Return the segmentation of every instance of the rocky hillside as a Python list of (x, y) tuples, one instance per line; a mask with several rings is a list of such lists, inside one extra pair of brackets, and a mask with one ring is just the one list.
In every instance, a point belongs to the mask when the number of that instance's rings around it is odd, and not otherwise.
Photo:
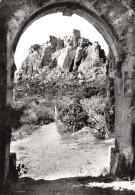
[[(14, 95), (15, 107), (21, 109), (22, 116), (20, 119), (18, 126), (22, 125), (21, 130), (19, 129), (19, 136), (30, 131), (31, 133), (31, 129), (35, 129), (35, 125), (39, 125), (46, 124), (55, 120), (55, 108), (57, 107), (60, 119), (64, 125), (64, 130), (77, 131), (85, 125), (99, 132), (99, 137), (104, 138), (106, 133), (110, 126), (110, 123), (114, 124), (114, 106), (112, 110), (112, 103), (110, 104), (110, 98), (108, 102), (106, 96), (106, 56), (104, 51), (98, 43), (98, 42), (91, 43), (88, 39), (82, 38), (79, 30), (74, 30), (73, 36), (56, 39), (56, 37), (50, 36), (50, 41), (42, 45), (35, 44), (30, 47), (28, 56), (23, 63), (17, 75), (16, 79), (17, 81), (14, 88)], [(113, 125), (109, 131), (113, 131)]]
[(102, 67), (103, 63), (107, 62), (106, 61), (106, 56), (104, 51), (98, 43), (99, 42), (94, 42), (93, 44), (87, 39), (86, 38), (82, 38), (81, 35), (80, 31), (76, 30), (74, 30), (72, 36), (66, 36), (62, 38), (57, 38), (53, 36), (50, 36), (50, 40), (47, 42), (41, 45), (37, 44), (31, 46), (29, 50), (29, 54), (22, 64), (22, 65), (17, 75), (17, 79), (33, 77), (35, 77), (46, 71), (46, 66), (50, 69), (57, 67), (58, 71), (61, 72), (78, 72), (80, 77), (85, 76), (86, 78), (90, 78), (96, 70), (97, 68)]

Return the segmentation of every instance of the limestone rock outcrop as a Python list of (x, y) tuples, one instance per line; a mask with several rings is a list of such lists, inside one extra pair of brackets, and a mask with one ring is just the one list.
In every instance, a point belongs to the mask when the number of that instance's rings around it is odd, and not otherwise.
[(48, 66), (50, 63), (52, 59), (51, 57), (52, 53), (54, 53), (56, 50), (58, 39), (56, 37), (52, 36), (50, 36), (50, 41), (45, 44), (42, 45), (43, 49), (42, 58), (42, 62), (41, 66), (43, 69), (44, 66)]
[(57, 64), (59, 68), (60, 69), (66, 72), (69, 72), (71, 66), (75, 56), (75, 49), (71, 46), (69, 46), (67, 47), (63, 49), (62, 49), (57, 61)]
[(83, 76), (84, 74), (86, 78), (90, 78), (94, 74), (96, 73), (97, 75), (97, 69), (103, 66), (102, 65), (103, 63), (101, 62), (100, 55), (100, 50), (101, 48), (99, 44), (97, 43), (99, 42), (95, 42), (91, 45), (89, 45), (86, 51), (87, 55), (86, 53), (87, 56), (86, 59), (83, 60), (80, 65), (78, 69), (78, 72), (83, 74)]
[(59, 50), (64, 48), (64, 40), (59, 38), (57, 42), (57, 46), (56, 50)]
[(64, 47), (66, 47), (70, 45), (71, 46), (73, 46), (73, 36), (65, 36), (63, 37), (64, 43)]
[(81, 34), (79, 30), (75, 29), (73, 31), (73, 44), (75, 48), (78, 46), (78, 42), (80, 38), (81, 40)]
[(44, 66), (48, 66), (50, 64), (52, 57), (51, 59), (52, 52), (53, 54), (56, 50), (57, 44), (57, 38), (53, 36), (50, 36), (50, 40), (42, 45), (37, 44), (33, 45), (29, 48), (29, 54), (22, 64), (22, 65), (19, 71), (19, 75), (22, 77), (27, 77), (34, 76), (41, 73), (43, 69)]
[(76, 50), (74, 62), (74, 68), (73, 69), (77, 71), (79, 66), (80, 66), (81, 62), (85, 59), (87, 55), (86, 49), (90, 44), (91, 46), (91, 42), (88, 41), (90, 40), (82, 38), (78, 40), (78, 46)]
[(20, 73), (22, 77), (27, 77), (28, 75), (31, 76), (34, 74), (34, 75), (40, 72), (39, 69), (40, 69), (40, 65), (42, 57), (42, 47), (40, 45), (36, 44), (34, 45), (32, 45), (29, 49), (29, 54), (27, 58), (26, 58), (22, 64), (22, 65), (19, 71), (19, 75)]
[(18, 74), (19, 74), (19, 78), (36, 76), (46, 71), (46, 67), (50, 69), (56, 68), (61, 72), (75, 72), (80, 75), (82, 75), (86, 78), (90, 78), (93, 74), (99, 74), (96, 72), (98, 67), (99, 68), (100, 68), (106, 60), (106, 56), (104, 51), (101, 47), (98, 42), (94, 42), (93, 44), (87, 39), (86, 38), (82, 38), (81, 35), (80, 31), (75, 29), (72, 36), (66, 36), (62, 38), (57, 38), (53, 36), (50, 36), (50, 40), (47, 42), (41, 45), (37, 44), (31, 46), (29, 50), (29, 54), (22, 64)]

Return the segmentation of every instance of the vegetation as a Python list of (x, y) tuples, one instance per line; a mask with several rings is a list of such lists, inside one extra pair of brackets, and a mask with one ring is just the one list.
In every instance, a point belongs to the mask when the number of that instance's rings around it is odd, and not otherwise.
[(12, 138), (13, 140), (20, 139), (38, 129), (42, 125), (47, 124), (54, 121), (55, 116), (54, 110), (57, 105), (60, 120), (62, 125), (61, 131), (79, 131), (82, 127), (87, 126), (97, 131), (97, 137), (100, 139), (105, 139), (108, 129), (106, 125), (105, 111), (106, 105), (106, 92), (105, 73), (98, 76), (98, 78), (91, 81), (85, 81), (81, 85), (79, 82), (79, 78), (71, 73), (65, 73), (59, 74), (55, 68), (51, 70), (48, 68), (45, 72), (38, 76), (34, 78), (24, 78), (17, 83), (14, 88), (14, 96), (15, 104), (14, 108), (18, 114), (20, 110), (20, 114), (15, 117), (19, 119), (14, 129)]
[(59, 118), (62, 122), (64, 125), (65, 130), (72, 131), (74, 132), (79, 130), (85, 126), (87, 125), (88, 117), (88, 115), (84, 108), (82, 106), (79, 100), (75, 99), (73, 103), (63, 108), (60, 113)]
[(13, 118), (15, 119), (14, 123), (14, 127), (12, 131), (12, 140), (15, 140), (23, 138), (27, 135), (33, 134), (31, 133), (39, 128), (39, 126), (40, 126), (48, 124), (51, 122), (54, 122), (54, 108), (56, 104), (59, 110), (59, 111), (64, 107), (63, 102), (64, 101), (59, 100), (49, 101), (44, 99), (38, 98), (35, 97), (34, 99), (32, 98), (26, 99), (28, 98), (23, 98), (23, 102), (19, 102), (15, 103), (14, 110), (14, 114)]

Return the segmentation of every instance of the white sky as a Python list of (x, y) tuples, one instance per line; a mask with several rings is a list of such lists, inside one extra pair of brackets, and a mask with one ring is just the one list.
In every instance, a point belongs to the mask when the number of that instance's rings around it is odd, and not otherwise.
[(58, 14), (54, 14), (48, 15), (39, 19), (29, 26), (25, 32), (24, 32), (19, 41), (17, 47), (15, 55), (15, 63), (18, 69), (20, 67), (23, 61), (24, 61), (28, 54), (28, 50), (32, 44), (42, 44), (47, 41), (49, 40), (49, 36), (52, 35), (57, 37), (57, 38), (65, 36), (72, 35), (73, 29), (77, 29), (81, 31), (81, 36), (85, 38), (88, 38), (91, 42), (98, 41), (102, 48), (105, 50), (106, 54), (108, 54), (108, 46), (101, 34), (97, 31), (93, 25), (92, 25), (87, 21), (81, 17), (74, 14), (74, 15), (70, 17), (66, 16), (62, 16), (62, 13), (56, 13)]

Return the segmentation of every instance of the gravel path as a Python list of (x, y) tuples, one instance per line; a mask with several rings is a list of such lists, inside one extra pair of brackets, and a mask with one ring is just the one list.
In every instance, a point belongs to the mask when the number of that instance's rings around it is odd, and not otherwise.
[[(50, 124), (42, 127), (36, 132), (32, 135), (27, 138), (11, 143), (11, 152), (17, 152), (17, 164), (24, 164), (28, 168), (28, 172), (26, 176), (30, 177), (34, 179), (42, 179), (51, 180), (60, 178), (64, 178), (82, 176), (86, 176), (90, 175), (93, 176), (97, 176), (105, 172), (109, 165), (108, 156), (108, 150), (109, 146), (113, 145), (113, 142), (98, 141), (93, 137), (89, 137), (93, 135), (85, 135), (78, 138), (73, 137), (69, 136), (63, 138), (57, 131), (55, 123)], [(86, 137), (87, 136), (87, 140)]]

